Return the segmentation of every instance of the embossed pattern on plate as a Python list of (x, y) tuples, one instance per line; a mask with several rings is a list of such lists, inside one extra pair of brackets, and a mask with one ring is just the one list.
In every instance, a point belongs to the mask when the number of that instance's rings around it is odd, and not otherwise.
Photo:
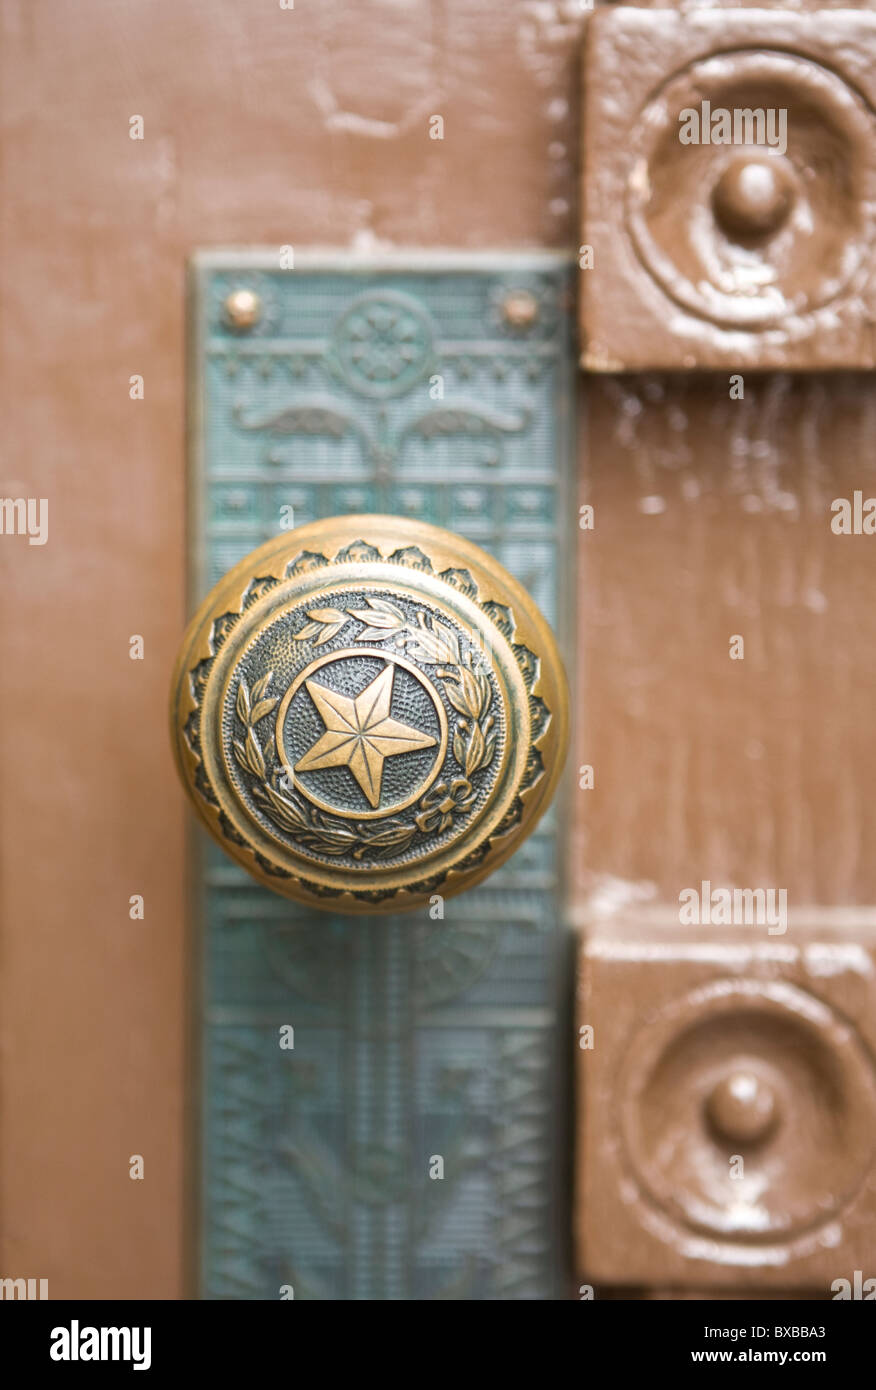
[[(561, 1187), (555, 1172), (565, 1098), (558, 1033), (561, 1016), (557, 807), (489, 882), (446, 904), (445, 917), (353, 919), (300, 907), (259, 888), (216, 847), (200, 840), (194, 863), (200, 918), (202, 1096), (201, 1289), (207, 1298), (276, 1298), (290, 1284), (297, 1299), (543, 1299), (562, 1292)], [(570, 266), (555, 256), (419, 257), (368, 264), (297, 257), (295, 272), (274, 270), (268, 255), (206, 253), (193, 271), (192, 586), (195, 600), (255, 546), (280, 530), (291, 507), (295, 525), (344, 512), (388, 512), (440, 524), (483, 545), (523, 583), (555, 630), (564, 630), (558, 601), (569, 589), (567, 547), (573, 357), (569, 331)], [(222, 306), (237, 288), (258, 295), (259, 317), (243, 332), (230, 326)], [(532, 293), (539, 312), (523, 327), (502, 311), (510, 294)], [(279, 1028), (294, 1027), (294, 1050), (278, 1048)], [(428, 1176), (436, 1155), (443, 1157), (444, 1179)]]

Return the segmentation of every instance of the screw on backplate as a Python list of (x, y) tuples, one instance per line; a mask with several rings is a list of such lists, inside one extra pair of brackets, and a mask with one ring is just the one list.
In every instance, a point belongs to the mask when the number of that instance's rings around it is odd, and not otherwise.
[(502, 313), (505, 320), (509, 325), (515, 328), (528, 328), (536, 321), (539, 311), (538, 302), (534, 294), (527, 290), (518, 289), (510, 292), (506, 295), (502, 303)]
[(248, 331), (257, 323), (261, 316), (262, 308), (260, 297), (253, 290), (242, 288), (230, 292), (224, 301), (224, 311), (226, 320), (233, 329), (240, 332)]

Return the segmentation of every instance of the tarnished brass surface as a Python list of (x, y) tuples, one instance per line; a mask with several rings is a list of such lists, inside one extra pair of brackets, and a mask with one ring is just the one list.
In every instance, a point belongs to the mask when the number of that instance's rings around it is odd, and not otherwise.
[(304, 526), (266, 542), (232, 569), (207, 597), (185, 634), (171, 689), (171, 732), (179, 770), (199, 816), (223, 848), (261, 882), (298, 901), (354, 912), (406, 909), (475, 884), (503, 862), (531, 830), (553, 793), (566, 745), (568, 703), (564, 673), (552, 634), (525, 590), (482, 549), (440, 528), (393, 516), (342, 516)]

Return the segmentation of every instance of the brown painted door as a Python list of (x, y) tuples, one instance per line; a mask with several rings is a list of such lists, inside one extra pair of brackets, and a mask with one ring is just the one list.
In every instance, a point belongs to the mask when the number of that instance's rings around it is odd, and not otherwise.
[[(284, 8), (234, 0), (151, 0), (147, 6), (5, 0), (1, 7), (4, 460), (0, 494), (47, 501), (46, 537), (2, 534), (2, 935), (0, 990), (0, 1274), (49, 1279), (51, 1297), (176, 1298), (191, 1290), (185, 1030), (193, 985), (185, 970), (184, 812), (164, 727), (168, 679), (186, 613), (184, 264), (195, 248), (216, 245), (496, 248), (578, 248), (579, 50), (587, 17), (576, 4), (370, 0)], [(875, 757), (867, 701), (873, 660), (870, 538), (831, 532), (831, 503), (872, 489), (873, 391), (847, 333), (819, 364), (744, 356), (744, 397), (730, 397), (731, 365), (679, 350), (668, 329), (644, 364), (609, 351), (584, 379), (579, 400), (581, 505), (593, 507), (594, 529), (579, 531), (575, 760), (596, 776), (573, 800), (571, 917), (602, 960), (646, 958), (670, 934), (661, 994), (669, 1010), (721, 974), (796, 991), (822, 1004), (798, 1084), (810, 1095), (822, 1080), (861, 1154), (859, 1104), (869, 1104), (867, 1012), (872, 995), (868, 908), (876, 899), (869, 780)], [(582, 1262), (567, 1272), (570, 1296), (582, 1280), (651, 1291), (726, 1286), (728, 1260), (692, 1269), (672, 1229), (664, 1263), (633, 1222), (619, 1246), (598, 1221), (611, 1154), (580, 1139), (577, 1163), (591, 1162), (576, 1196)], [(704, 884), (785, 889), (801, 911), (799, 934), (757, 938), (758, 966), (732, 955), (742, 938), (703, 927), (717, 954), (706, 972), (685, 974), (693, 948), (675, 939), (681, 893)], [(585, 1083), (603, 1103), (603, 1135), (637, 1126), (643, 1189), (672, 1187), (649, 1147), (659, 1120), (613, 1109), (611, 1073)], [(788, 1176), (789, 1220), (806, 1222), (811, 1193), (859, 1200), (861, 1163), (847, 1171), (840, 1144), (807, 1187)], [(601, 1008), (652, 986), (611, 963), (604, 982), (586, 969), (582, 1025), (595, 987)], [(793, 1060), (798, 1037), (771, 995), (751, 1024)], [(633, 312), (610, 277), (599, 284), (599, 241), (584, 292), (617, 317)], [(837, 1277), (860, 1255), (861, 1208), (842, 1209)], [(826, 1295), (835, 1264), (805, 1260), (789, 1282)], [(719, 1065), (739, 1040), (706, 1010), (705, 1039)], [(605, 1035), (624, 1056), (640, 1020), (605, 1019)], [(671, 1051), (657, 1081), (671, 1099), (689, 1059)], [(431, 114), (444, 116), (444, 141), (427, 139)], [(819, 42), (844, 54), (855, 46), (829, 32)], [(131, 1155), (144, 1156), (145, 1180), (130, 1180)], [(811, 1134), (824, 1118), (817, 1104), (805, 1110)], [(735, 636), (744, 637), (744, 660), (730, 657)]]
[[(467, 248), (570, 245), (574, 239), (574, 74), (578, 22), (553, 25), (495, 4), (368, 3), (312, 7), (158, 0), (144, 7), (87, 0), (74, 8), (9, 0), (2, 7), (3, 236), (4, 292), (2, 381), (7, 425), (3, 495), (49, 499), (49, 541), (42, 547), (3, 535), (3, 879), (2, 1270), (49, 1278), (52, 1297), (179, 1297), (184, 1287), (184, 931), (184, 807), (172, 766), (165, 715), (169, 676), (186, 614), (184, 268), (195, 248), (219, 244), (344, 246), (389, 243)], [(128, 1159), (139, 1152), (147, 1161), (145, 1181), (130, 1181)], [(428, 115), (445, 115), (446, 139), (428, 140)], [(131, 921), (129, 898), (145, 898), (145, 920)], [(133, 374), (144, 376), (144, 400), (129, 398)], [(144, 660), (128, 657), (133, 635), (144, 637)], [(130, 140), (130, 119), (144, 119), (145, 139)]]

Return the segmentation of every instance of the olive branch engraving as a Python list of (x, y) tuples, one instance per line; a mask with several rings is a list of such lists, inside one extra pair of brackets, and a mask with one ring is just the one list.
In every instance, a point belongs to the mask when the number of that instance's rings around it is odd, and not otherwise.
[(332, 639), (347, 623), (349, 617), (345, 612), (329, 607), (310, 609), (306, 613), (309, 620), (293, 638), (296, 642), (311, 640), (314, 647), (323, 645)]
[(264, 698), (274, 672), (269, 672), (254, 683), (251, 692), (243, 679), (239, 683), (236, 702), (236, 712), (246, 732), (244, 741), (234, 740), (233, 747), (236, 760), (243, 769), (262, 779), (266, 776), (266, 766), (263, 752), (255, 731), (255, 725), (272, 712), (277, 703), (277, 698)]

